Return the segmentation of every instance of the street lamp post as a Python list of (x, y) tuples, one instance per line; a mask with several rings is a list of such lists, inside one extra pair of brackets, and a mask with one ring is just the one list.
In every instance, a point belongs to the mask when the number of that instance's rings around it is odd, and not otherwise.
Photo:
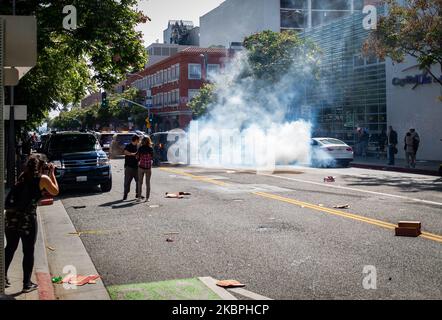
[(208, 65), (207, 59), (208, 61), (207, 53), (203, 53), (205, 54), (200, 54), (200, 57), (203, 59), (204, 73), (202, 71), (202, 80), (205, 81), (207, 80), (207, 75), (208, 77), (207, 70), (207, 63)]
[[(122, 100), (124, 100), (126, 101), (142, 107), (147, 109), (148, 113), (148, 119), (150, 119), (150, 107), (148, 107), (144, 105), (139, 104), (127, 99), (122, 98)], [(145, 78), (140, 75), (135, 73), (136, 74), (129, 74), (130, 77), (136, 76), (138, 79), (142, 79)], [(148, 130), (148, 134), (152, 133), (151, 132), (151, 128), (147, 128)], [(148, 98), (151, 99), (150, 95)], [(149, 91), (151, 90), (149, 89), (148, 89)]]

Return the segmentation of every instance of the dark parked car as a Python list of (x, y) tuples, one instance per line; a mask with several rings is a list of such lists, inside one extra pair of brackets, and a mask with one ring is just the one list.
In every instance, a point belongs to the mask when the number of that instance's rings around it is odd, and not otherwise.
[[(150, 136), (153, 144), (154, 152), (154, 165), (159, 166), (161, 162), (166, 162), (171, 160), (168, 157), (168, 152), (170, 147), (178, 141), (186, 141), (186, 135), (183, 133), (179, 133), (171, 131), (172, 132), (159, 132), (155, 133)], [(189, 154), (187, 154), (187, 162), (189, 159)], [(190, 151), (189, 147), (187, 150)]]
[(110, 149), (110, 145), (111, 145), (114, 134), (115, 133), (101, 133), (99, 138), (100, 144), (103, 150), (104, 151), (108, 153), (109, 153)]
[(100, 185), (102, 192), (109, 192), (112, 187), (112, 181), (111, 168), (108, 157), (101, 147), (95, 135), (91, 133), (70, 132), (51, 133), (47, 142), (41, 151), (47, 156), (48, 160), (52, 162), (56, 167), (56, 177), (58, 182), (61, 186), (78, 185)]
[[(134, 132), (130, 132), (126, 133), (117, 133), (113, 135), (112, 141), (110, 145), (109, 156), (111, 159), (124, 155), (124, 149), (127, 144), (131, 143), (132, 137), (137, 134)], [(138, 135), (141, 140), (142, 136)]]

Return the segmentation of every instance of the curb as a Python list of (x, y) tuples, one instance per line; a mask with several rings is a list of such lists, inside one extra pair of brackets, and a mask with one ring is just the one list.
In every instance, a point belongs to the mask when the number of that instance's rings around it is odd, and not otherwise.
[[(41, 207), (40, 216), (42, 222), (42, 226), (45, 230), (45, 242), (55, 249), (52, 251), (46, 251), (50, 274), (58, 276), (65, 276), (69, 274), (87, 275), (98, 274), (96, 269), (79, 236), (72, 235), (76, 230), (60, 199), (56, 200), (53, 205)], [(62, 300), (110, 300), (109, 294), (101, 279), (97, 279), (96, 284), (87, 284), (83, 286), (71, 286), (67, 289), (62, 285), (53, 285), (56, 298)], [(42, 277), (47, 279), (47, 276), (42, 275)]]
[(388, 171), (405, 173), (416, 174), (434, 176), (440, 176), (437, 170), (414, 169), (411, 169), (399, 167), (395, 167), (383, 165), (374, 165), (370, 164), (354, 163), (352, 162), (350, 165), (351, 167), (376, 170)]
[(52, 283), (47, 256), (44, 229), (40, 212), (42, 208), (39, 206), (37, 210), (38, 227), (38, 232), (37, 239), (35, 247), (35, 260), (34, 271), (39, 288), (38, 289), (39, 300), (56, 300), (55, 295), (55, 291)]

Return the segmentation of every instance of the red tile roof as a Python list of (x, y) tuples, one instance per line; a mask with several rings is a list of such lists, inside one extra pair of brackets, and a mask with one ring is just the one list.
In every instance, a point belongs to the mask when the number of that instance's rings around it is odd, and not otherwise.
[(227, 51), (227, 49), (223, 48), (206, 48), (192, 47), (188, 47), (181, 51), (181, 52), (196, 53), (226, 53)]

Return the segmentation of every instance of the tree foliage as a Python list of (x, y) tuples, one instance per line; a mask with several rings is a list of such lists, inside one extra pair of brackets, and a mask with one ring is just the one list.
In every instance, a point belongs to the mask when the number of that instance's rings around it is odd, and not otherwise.
[(320, 51), (316, 44), (309, 40), (301, 37), (294, 31), (274, 32), (270, 30), (257, 33), (245, 38), (243, 45), (248, 51), (248, 60), (252, 70), (252, 75), (257, 79), (267, 80), (273, 82), (277, 81), (291, 69), (295, 64), (309, 64), (314, 67), (311, 72), (316, 73), (319, 71), (316, 67), (317, 61), (315, 61)]
[[(110, 88), (119, 81), (128, 73), (141, 69), (146, 61), (147, 57), (142, 42), (142, 34), (134, 30), (137, 24), (145, 22), (148, 18), (136, 9), (137, 0), (29, 0), (16, 2), (16, 15), (35, 15), (37, 19), (37, 31), (38, 59), (37, 64), (20, 82), (16, 90), (16, 103), (28, 104), (28, 124), (35, 125), (42, 121), (47, 115), (49, 111), (61, 105), (76, 104), (89, 92), (95, 91), (97, 87)], [(63, 20), (65, 16), (62, 12), (65, 5), (74, 5), (77, 10), (77, 30), (67, 30), (63, 28)], [(1, 0), (0, 14), (11, 14), (12, 1)]]
[(127, 125), (129, 116), (136, 127), (143, 128), (146, 119), (148, 115), (147, 109), (125, 101), (123, 98), (135, 102), (139, 99), (138, 92), (134, 87), (122, 93), (118, 93), (108, 96), (109, 103), (108, 107), (104, 108), (99, 104), (92, 105), (87, 107), (83, 107), (75, 106), (68, 110), (64, 110), (56, 117), (49, 122), (50, 129), (65, 130), (90, 130), (101, 129), (107, 127), (115, 127)]
[[(298, 77), (300, 81), (304, 81), (308, 77), (316, 78), (319, 74), (319, 61), (320, 49), (310, 40), (299, 37), (297, 33), (292, 31), (282, 32), (264, 31), (245, 38), (243, 44), (247, 51), (245, 64), (241, 66), (242, 70), (234, 81), (241, 81), (242, 79), (249, 78), (258, 85), (266, 87), (279, 81), (289, 72), (292, 78)], [(217, 88), (216, 83), (212, 84), (207, 84), (201, 89), (199, 93), (188, 105), (192, 110), (195, 117), (200, 117), (210, 112), (210, 106), (217, 102)]]
[(200, 90), (198, 95), (191, 100), (188, 105), (192, 111), (195, 118), (199, 118), (208, 112), (208, 106), (216, 101), (214, 90), (215, 90), (215, 85), (210, 83), (206, 83)]
[(397, 0), (384, 0), (389, 9), (388, 15), (380, 17), (377, 29), (373, 31), (364, 45), (363, 51), (367, 54), (374, 53), (383, 58), (387, 56), (396, 62), (402, 62), (407, 54), (416, 58), (421, 69), (426, 71), (442, 86), (442, 81), (431, 70), (431, 65), (438, 64), (442, 68), (442, 0), (405, 0), (405, 4), (401, 5)]

